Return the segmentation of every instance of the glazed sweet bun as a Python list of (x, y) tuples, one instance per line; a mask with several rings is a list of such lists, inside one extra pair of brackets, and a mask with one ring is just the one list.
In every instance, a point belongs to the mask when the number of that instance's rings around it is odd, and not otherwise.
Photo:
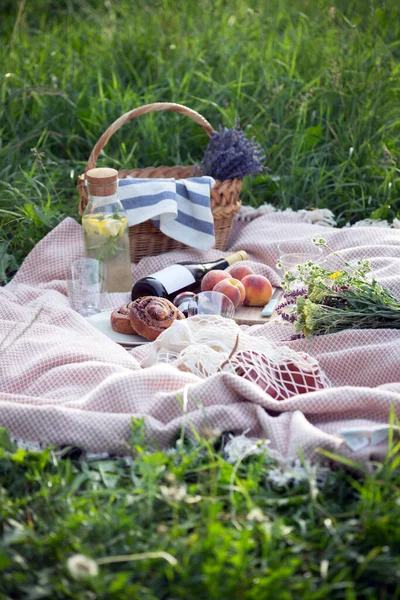
[(122, 305), (120, 308), (113, 310), (110, 320), (111, 320), (111, 326), (113, 330), (119, 333), (126, 334), (136, 334), (136, 332), (132, 326), (130, 320), (130, 306), (132, 303)]
[(169, 328), (176, 319), (186, 319), (182, 312), (171, 302), (164, 298), (152, 296), (138, 298), (130, 303), (130, 323), (137, 333), (147, 339), (153, 341), (164, 331)]

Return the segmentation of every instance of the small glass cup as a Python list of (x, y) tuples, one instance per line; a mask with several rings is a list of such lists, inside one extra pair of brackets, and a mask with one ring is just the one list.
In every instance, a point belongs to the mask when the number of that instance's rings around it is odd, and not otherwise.
[(233, 318), (235, 311), (235, 307), (232, 301), (228, 297), (221, 293), (212, 291), (202, 292), (190, 299), (187, 309), (188, 317), (196, 315), (219, 315), (228, 318)]
[(186, 291), (179, 293), (173, 300), (173, 304), (183, 313), (185, 317), (188, 317), (188, 313), (187, 311), (190, 304), (190, 303), (196, 295), (192, 292), (188, 291)]
[[(322, 265), (325, 261), (325, 257), (322, 248), (311, 243), (306, 247), (299, 251), (294, 250), (296, 243), (287, 242), (278, 245), (279, 260), (281, 265), (282, 279), (286, 272), (290, 271), (294, 276), (298, 275), (298, 266), (310, 261), (318, 265)], [(290, 288), (295, 289), (299, 287), (303, 287), (303, 284), (297, 279), (292, 282)]]
[(71, 279), (67, 281), (68, 289), (68, 295), (71, 307), (83, 316), (87, 317), (101, 312), (101, 308), (102, 295), (105, 290), (106, 273), (105, 266), (102, 262), (92, 258), (85, 258), (74, 261), (71, 266)]

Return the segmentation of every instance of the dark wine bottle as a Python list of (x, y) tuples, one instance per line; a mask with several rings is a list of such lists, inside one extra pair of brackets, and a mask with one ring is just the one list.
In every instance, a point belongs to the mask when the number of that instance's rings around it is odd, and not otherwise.
[(243, 260), (247, 260), (247, 253), (242, 250), (231, 254), (225, 257), (212, 262), (202, 263), (181, 263), (169, 266), (137, 281), (133, 286), (131, 295), (133, 300), (145, 296), (155, 296), (173, 299), (175, 295), (184, 290), (194, 290), (198, 287), (206, 273), (212, 270), (223, 270), (236, 262)]

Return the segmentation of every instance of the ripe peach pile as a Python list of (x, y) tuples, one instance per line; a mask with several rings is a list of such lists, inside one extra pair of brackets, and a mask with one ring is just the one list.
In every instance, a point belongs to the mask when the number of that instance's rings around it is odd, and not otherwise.
[(251, 267), (243, 265), (235, 265), (231, 271), (215, 270), (208, 272), (202, 280), (201, 291), (214, 291), (222, 293), (228, 297), (233, 303), (235, 308), (242, 304), (250, 306), (263, 306), (269, 302), (273, 292), (271, 284), (267, 278), (263, 276), (255, 274)]

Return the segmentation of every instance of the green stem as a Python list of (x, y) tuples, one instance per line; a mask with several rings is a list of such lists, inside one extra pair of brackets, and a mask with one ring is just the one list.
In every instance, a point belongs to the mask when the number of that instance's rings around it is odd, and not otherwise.
[(358, 272), (358, 269), (356, 269), (342, 257), (335, 251), (327, 245), (326, 241), (322, 246), (329, 250), (330, 253), (340, 259), (343, 263), (344, 264), (355, 272)]

